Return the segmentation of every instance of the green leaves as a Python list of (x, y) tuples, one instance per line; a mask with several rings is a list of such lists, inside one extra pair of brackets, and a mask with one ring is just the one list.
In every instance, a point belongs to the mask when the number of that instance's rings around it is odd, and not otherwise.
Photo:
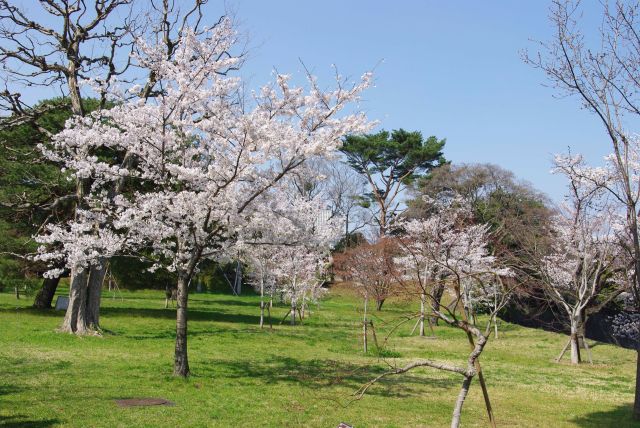
[(446, 162), (443, 156), (442, 150), (445, 144), (445, 140), (439, 140), (434, 136), (424, 139), (420, 131), (407, 131), (403, 129), (390, 131), (383, 130), (375, 134), (370, 134), (362, 136), (348, 136), (344, 139), (341, 151), (346, 155), (348, 163), (359, 173), (367, 175), (383, 174), (393, 181), (400, 181), (405, 185), (410, 183), (427, 172), (432, 168)]
[[(351, 135), (344, 138), (341, 150), (346, 157), (348, 164), (358, 173), (365, 176), (370, 187), (370, 191), (362, 195), (362, 206), (369, 207), (372, 203), (377, 205), (376, 221), (380, 227), (381, 235), (385, 234), (389, 223), (401, 210), (399, 200), (405, 187), (415, 182), (418, 178), (423, 177), (435, 167), (446, 163), (442, 151), (446, 140), (439, 140), (434, 136), (424, 139), (419, 131), (410, 132), (403, 129), (398, 129), (390, 132), (383, 130), (375, 134), (370, 134), (362, 136)], [(365, 204), (365, 199), (370, 202)]]

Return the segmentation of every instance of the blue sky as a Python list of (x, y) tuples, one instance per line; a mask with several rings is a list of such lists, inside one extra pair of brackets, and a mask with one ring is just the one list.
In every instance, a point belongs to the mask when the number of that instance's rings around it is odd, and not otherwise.
[[(565, 188), (564, 180), (549, 173), (552, 154), (568, 150), (584, 153), (591, 162), (598, 163), (609, 150), (609, 143), (602, 129), (591, 113), (581, 110), (577, 98), (554, 98), (554, 89), (545, 86), (545, 75), (522, 62), (520, 52), (524, 49), (537, 50), (534, 40), (548, 40), (554, 33), (548, 19), (549, 1), (365, 1), (361, 0), (309, 2), (286, 0), (268, 1), (228, 0), (225, 7), (234, 11), (244, 33), (249, 35), (250, 57), (244, 72), (255, 84), (268, 80), (271, 68), (276, 67), (280, 72), (303, 73), (298, 58), (330, 83), (330, 64), (336, 64), (342, 74), (357, 77), (364, 71), (374, 68), (376, 87), (369, 90), (363, 105), (371, 118), (380, 120), (380, 126), (389, 129), (402, 127), (447, 139), (445, 154), (453, 162), (492, 162), (510, 170), (556, 200), (561, 198)], [(599, 2), (587, 2), (586, 19), (597, 25)]]
[[(556, 200), (561, 198), (565, 188), (564, 180), (549, 173), (552, 154), (568, 150), (584, 153), (591, 162), (598, 163), (608, 150), (609, 144), (603, 130), (592, 114), (581, 109), (576, 98), (557, 99), (552, 88), (545, 87), (545, 75), (522, 62), (520, 52), (528, 48), (535, 52), (536, 44), (530, 40), (547, 40), (552, 37), (553, 30), (547, 17), (549, 2), (544, 0), (438, 1), (325, 0), (320, 1), (280, 0), (263, 1), (253, 0), (211, 0), (207, 6), (205, 20), (213, 24), (225, 10), (233, 12), (243, 34), (248, 37), (249, 57), (242, 73), (254, 88), (270, 80), (273, 69), (296, 76), (304, 75), (300, 60), (327, 84), (331, 84), (332, 64), (336, 64), (341, 74), (356, 78), (366, 71), (374, 69), (376, 86), (367, 92), (362, 107), (386, 129), (403, 128), (447, 139), (445, 156), (455, 163), (492, 162), (510, 170)], [(599, 1), (585, 2), (585, 16), (594, 29), (599, 15)], [(38, 5), (28, 6), (35, 19), (41, 18)], [(39, 88), (38, 97), (45, 96)]]

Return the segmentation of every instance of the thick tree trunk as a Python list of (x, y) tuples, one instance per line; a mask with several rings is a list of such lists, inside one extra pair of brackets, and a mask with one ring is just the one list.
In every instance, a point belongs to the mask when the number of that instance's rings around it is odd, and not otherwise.
[(96, 333), (99, 329), (99, 312), (102, 284), (105, 274), (105, 268), (90, 267), (79, 272), (72, 272), (69, 296), (69, 303), (63, 323), (59, 330), (63, 332), (73, 333), (79, 335)]
[(468, 393), (472, 378), (471, 376), (465, 376), (463, 381), (462, 386), (455, 404), (454, 409), (453, 415), (451, 423), (451, 428), (458, 428), (460, 424), (461, 414), (462, 408), (465, 400)]
[(54, 296), (58, 286), (60, 279), (59, 277), (55, 278), (44, 278), (43, 281), (42, 288), (38, 292), (35, 297), (33, 307), (39, 309), (47, 309), (51, 308)]
[(101, 269), (93, 268), (89, 271), (87, 298), (87, 308), (86, 313), (87, 317), (86, 324), (92, 330), (98, 331), (100, 328), (99, 320), (100, 316), (100, 308), (102, 288), (107, 269), (106, 260), (100, 258)]
[[(635, 269), (635, 273), (640, 272), (640, 237), (638, 231), (637, 207), (635, 201), (635, 194), (631, 189), (628, 180), (625, 181), (626, 187), (625, 191), (628, 199), (627, 204), (627, 217), (630, 221), (630, 229), (633, 239), (633, 250)], [(636, 371), (636, 385), (633, 409), (633, 418), (640, 421), (640, 349), (637, 349), (638, 357)], [(635, 282), (636, 305), (640, 305), (637, 298), (638, 292), (640, 292), (640, 275), (634, 275)], [(616, 151), (619, 149), (614, 145)]]
[(65, 332), (79, 334), (86, 334), (88, 330), (87, 328), (85, 315), (86, 311), (88, 272), (86, 268), (81, 271), (72, 270), (69, 297), (69, 303), (62, 326), (60, 327), (60, 331)]
[(493, 319), (494, 327), (494, 335), (495, 339), (497, 339), (499, 338), (498, 325), (498, 320), (497, 316), (494, 315)]
[(177, 287), (176, 330), (175, 356), (174, 365), (174, 376), (187, 377), (190, 373), (188, 361), (187, 348), (187, 318), (188, 296), (188, 278), (184, 275), (179, 275)]
[(584, 312), (579, 317), (577, 329), (578, 339), (580, 349), (587, 349), (588, 345), (585, 344), (586, 336), (586, 325), (587, 317), (583, 310), (582, 312)]
[(83, 107), (80, 93), (77, 75), (77, 66), (74, 61), (69, 61), (68, 68), (67, 81), (69, 89), (69, 95), (71, 102), (72, 111), (75, 115), (84, 116), (84, 107)]
[(385, 299), (380, 299), (376, 301), (376, 309), (377, 311), (381, 311), (383, 305), (385, 301)]

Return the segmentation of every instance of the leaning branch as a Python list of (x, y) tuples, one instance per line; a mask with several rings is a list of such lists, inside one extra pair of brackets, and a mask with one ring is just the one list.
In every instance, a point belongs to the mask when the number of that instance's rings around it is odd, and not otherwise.
[(428, 367), (460, 374), (466, 377), (472, 377), (476, 375), (475, 370), (472, 366), (466, 369), (461, 367), (446, 363), (429, 360), (417, 360), (403, 367), (394, 369), (383, 373), (365, 384), (358, 390), (354, 394), (357, 400), (361, 399), (369, 388), (374, 384), (383, 378), (392, 375), (396, 375), (405, 373), (417, 367)]

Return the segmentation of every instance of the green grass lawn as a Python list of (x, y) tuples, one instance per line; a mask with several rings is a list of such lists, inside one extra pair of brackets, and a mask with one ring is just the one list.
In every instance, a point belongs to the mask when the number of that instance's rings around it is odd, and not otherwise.
[[(258, 298), (253, 296), (234, 297), (220, 294), (193, 294), (190, 299), (189, 354), (192, 376), (186, 380), (172, 377), (175, 311), (164, 307), (164, 294), (159, 291), (122, 292), (122, 300), (104, 292), (101, 324), (107, 331), (103, 337), (79, 337), (54, 332), (64, 314), (54, 311), (40, 312), (29, 309), (30, 299), (17, 300), (9, 293), (0, 293), (0, 426), (152, 427), (223, 426), (254, 427), (335, 427), (342, 421), (360, 427), (447, 427), (462, 378), (427, 368), (388, 378), (375, 385), (361, 401), (350, 402), (351, 393), (386, 366), (375, 354), (361, 354), (358, 300), (337, 291), (330, 293), (303, 326), (275, 325), (273, 330), (258, 328)], [(593, 346), (594, 365), (571, 366), (552, 362), (566, 340), (562, 335), (505, 324), (499, 340), (491, 339), (481, 358), (499, 427), (631, 427), (635, 358), (635, 352), (599, 343)], [(400, 364), (417, 357), (465, 362), (469, 346), (458, 330), (438, 326), (435, 340), (408, 336), (413, 323), (407, 323), (388, 341), (387, 362)], [(474, 381), (461, 419), (464, 427), (487, 426), (479, 385)], [(389, 302), (375, 319), (381, 337), (409, 308), (405, 304)], [(175, 406), (118, 408), (113, 400), (133, 397), (161, 397), (175, 402)], [(280, 320), (287, 308), (275, 309), (275, 318)]]

